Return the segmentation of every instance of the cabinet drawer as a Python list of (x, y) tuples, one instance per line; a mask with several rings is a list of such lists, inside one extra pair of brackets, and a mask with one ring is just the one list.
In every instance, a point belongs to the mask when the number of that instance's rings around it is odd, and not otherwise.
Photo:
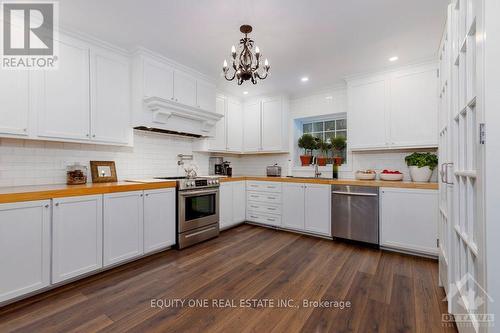
[(266, 203), (273, 204), (281, 204), (281, 194), (277, 193), (272, 193), (252, 192), (247, 192), (247, 200), (249, 201), (253, 201)]
[(272, 214), (277, 214), (281, 215), (281, 205), (276, 205), (264, 204), (257, 202), (253, 202), (249, 201), (247, 204), (247, 210), (252, 212), (256, 212)]
[(275, 215), (268, 215), (260, 213), (248, 212), (247, 215), (247, 220), (251, 222), (254, 222), (268, 225), (277, 226), (281, 226), (281, 216)]
[(282, 184), (278, 182), (253, 181), (247, 181), (247, 190), (250, 191), (259, 191), (266, 192), (281, 193), (282, 189)]

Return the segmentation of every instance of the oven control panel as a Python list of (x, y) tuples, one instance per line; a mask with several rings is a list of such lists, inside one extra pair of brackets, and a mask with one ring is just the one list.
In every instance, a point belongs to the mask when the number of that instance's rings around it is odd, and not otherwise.
[(178, 183), (179, 190), (195, 189), (199, 188), (203, 188), (218, 187), (219, 185), (219, 180), (216, 178), (197, 178), (193, 179), (187, 179), (179, 180)]

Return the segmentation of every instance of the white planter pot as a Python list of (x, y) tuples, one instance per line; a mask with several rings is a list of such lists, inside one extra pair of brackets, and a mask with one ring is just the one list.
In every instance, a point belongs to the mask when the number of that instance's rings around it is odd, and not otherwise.
[(409, 168), (412, 181), (417, 182), (429, 182), (433, 172), (428, 166), (420, 168), (416, 166), (410, 166)]

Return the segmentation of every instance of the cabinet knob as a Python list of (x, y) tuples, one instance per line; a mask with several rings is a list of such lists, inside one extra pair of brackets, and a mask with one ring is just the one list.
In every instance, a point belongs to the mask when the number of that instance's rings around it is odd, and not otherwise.
[(47, 204), (43, 206), (46, 208), (49, 208), (49, 204)]
[(86, 137), (90, 137), (90, 134), (86, 134)]
[(140, 194), (140, 197), (143, 197), (143, 194)]
[(27, 132), (27, 128), (24, 128), (23, 131), (26, 132)]
[(94, 138), (97, 136), (94, 134), (91, 136)]
[(171, 100), (174, 100), (173, 96), (172, 98), (171, 96)]
[(150, 196), (148, 195), (150, 194), (145, 194), (146, 197)]
[(55, 203), (55, 206), (59, 206), (59, 203)]

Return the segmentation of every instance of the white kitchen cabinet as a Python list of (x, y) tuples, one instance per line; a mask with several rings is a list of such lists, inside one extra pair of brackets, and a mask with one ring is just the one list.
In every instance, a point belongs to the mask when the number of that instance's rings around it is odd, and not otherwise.
[(150, 190), (144, 192), (144, 253), (153, 252), (176, 244), (176, 192), (173, 187), (168, 189)]
[(143, 96), (140, 98), (153, 96), (162, 98), (168, 100), (173, 100), (174, 96), (174, 72), (173, 68), (156, 60), (145, 58), (143, 61)]
[(52, 282), (57, 283), (98, 269), (102, 267), (102, 248), (103, 244), (102, 233), (103, 222), (102, 195), (91, 195), (75, 197), (53, 199), (52, 238)]
[(1, 269), (0, 280), (0, 302), (8, 300), (49, 286), (50, 282), (50, 201), (44, 200), (0, 205), (0, 265)]
[(262, 144), (261, 139), (261, 101), (245, 104), (244, 108), (243, 135), (244, 136), (243, 143), (244, 144), (243, 149), (244, 152), (257, 152), (261, 151)]
[(220, 228), (227, 228), (245, 221), (246, 215), (246, 190), (244, 181), (239, 181), (235, 182), (225, 182), (220, 185)]
[(38, 100), (35, 105), (38, 117), (38, 136), (48, 138), (86, 140), (90, 139), (90, 124), (89, 65), (89, 46), (81, 41), (67, 37), (62, 37), (59, 43), (59, 51), (58, 70), (38, 71), (40, 83)]
[(304, 220), (305, 214), (304, 191), (304, 184), (298, 183), (284, 183), (283, 186), (282, 203), (283, 207), (282, 216), (282, 227), (298, 230), (304, 230), (305, 228)]
[(351, 149), (384, 147), (387, 145), (386, 122), (387, 115), (386, 114), (386, 82), (385, 77), (376, 77), (349, 84), (348, 89), (348, 115), (349, 137), (349, 142)]
[(30, 89), (30, 72), (23, 70), (3, 70), (0, 76), (0, 134), (4, 134), (20, 136), (27, 136), (29, 128), (30, 104), (32, 95)]
[(438, 192), (434, 190), (406, 189), (389, 188), (380, 188), (380, 242), (381, 246), (394, 249), (432, 255), (437, 255)]
[(358, 78), (348, 80), (348, 115), (349, 145), (352, 150), (388, 149), (428, 147), (437, 147), (437, 108), (438, 104), (437, 87), (438, 79), (436, 75), (437, 65), (433, 63), (427, 63), (403, 68), (396, 71)]
[(311, 232), (328, 236), (331, 236), (331, 185), (311, 184), (305, 184), (305, 195), (304, 199), (305, 207), (305, 231)]
[(231, 99), (228, 99), (227, 104), (227, 110), (226, 114), (227, 120), (227, 151), (234, 152), (242, 152), (243, 140), (242, 126), (243, 122), (243, 109), (241, 103)]
[(391, 76), (390, 120), (390, 145), (394, 147), (433, 146), (437, 144), (438, 140), (437, 136), (438, 132), (437, 123), (438, 116), (437, 111), (437, 85), (438, 81), (435, 68), (424, 67), (396, 73)]
[[(197, 107), (203, 110), (212, 112), (216, 112), (216, 89), (214, 85), (205, 81), (197, 80), (196, 83), (196, 89)], [(222, 120), (219, 122), (223, 122)]]
[(238, 181), (236, 182), (232, 182), (233, 190), (233, 223), (237, 224), (245, 221), (246, 215), (246, 185), (245, 181)]
[(226, 98), (222, 96), (217, 96), (215, 102), (216, 100), (216, 112), (224, 117), (216, 123), (214, 137), (208, 139), (208, 143), (209, 147), (208, 150), (213, 151), (225, 151), (227, 146), (226, 143), (227, 138), (226, 131), (227, 124), (226, 111)]
[(131, 123), (130, 92), (130, 66), (128, 58), (120, 56), (98, 48), (91, 49), (91, 121), (91, 136), (93, 141), (124, 144), (129, 143), (132, 134)]
[(181, 71), (174, 70), (174, 98), (176, 102), (186, 105), (196, 107), (196, 87), (197, 83), (195, 78)]
[(103, 263), (105, 267), (139, 256), (143, 253), (143, 191), (134, 191), (132, 192), (126, 192), (109, 194), (105, 194), (103, 205), (104, 217), (103, 221), (104, 227), (103, 242), (104, 246), (103, 253)]
[(282, 101), (281, 97), (275, 97), (262, 100), (262, 120), (261, 149), (264, 151), (279, 151), (283, 150), (283, 122)]

